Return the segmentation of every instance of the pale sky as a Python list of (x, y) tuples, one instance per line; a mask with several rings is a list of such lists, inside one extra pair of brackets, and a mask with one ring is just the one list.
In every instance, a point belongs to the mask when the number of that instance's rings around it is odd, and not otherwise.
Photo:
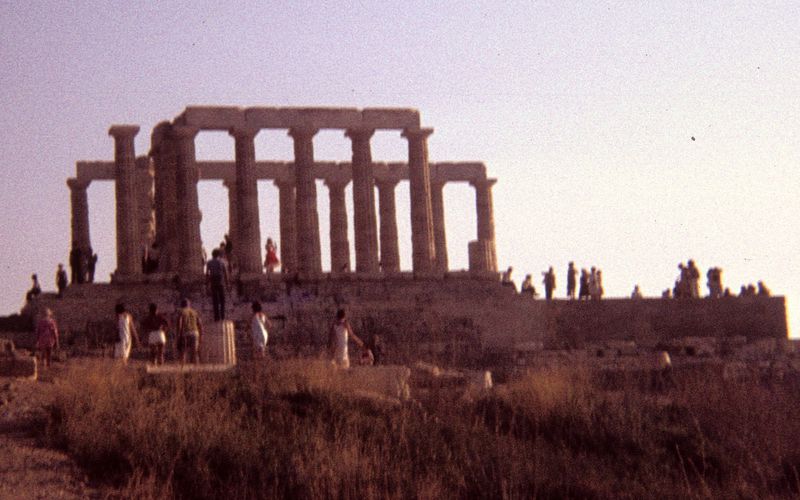
[[(0, 293), (0, 315), (20, 310), (31, 272), (39, 273), (44, 290), (53, 290), (56, 264), (67, 261), (70, 238), (70, 204), (66, 178), (74, 176), (76, 160), (113, 160), (113, 140), (106, 133), (112, 123), (140, 124), (136, 154), (146, 154), (153, 125), (177, 116), (187, 105), (412, 107), (420, 110), (423, 125), (436, 129), (429, 141), (430, 161), (483, 161), (497, 182), (494, 193), (499, 266), (513, 265), (518, 283), (529, 272), (541, 283), (541, 272), (554, 265), (558, 278), (557, 296), (564, 296), (566, 262), (602, 268), (608, 296), (628, 296), (636, 283), (649, 297), (674, 284), (678, 262), (693, 258), (701, 268), (723, 267), (723, 283), (737, 293), (740, 285), (764, 280), (775, 294), (787, 295), (793, 332), (800, 332), (800, 237), (796, 228), (800, 209), (800, 27), (800, 2), (433, 2), (78, 2), (0, 1), (0, 159), (0, 235), (5, 244), (0, 261), (6, 284)], [(461, 183), (444, 189), (450, 268), (467, 268), (467, 242), (476, 237), (474, 189)], [(98, 277), (106, 277), (115, 268), (113, 184), (99, 181), (89, 188), (92, 245), (99, 254)], [(227, 194), (220, 183), (200, 183), (204, 246), (216, 247), (227, 225)], [(292, 160), (291, 140), (282, 131), (263, 132), (256, 139), (258, 160)], [(394, 132), (380, 132), (372, 141), (374, 161), (406, 161), (408, 143)], [(233, 139), (222, 133), (201, 133), (196, 141), (198, 159), (233, 159)], [(323, 131), (314, 140), (319, 160), (350, 160), (350, 143), (340, 132)], [(278, 236), (276, 188), (266, 182), (259, 183), (263, 238)], [(407, 185), (397, 191), (403, 267), (411, 268)], [(327, 189), (319, 186), (319, 204), (324, 262), (328, 262)]]

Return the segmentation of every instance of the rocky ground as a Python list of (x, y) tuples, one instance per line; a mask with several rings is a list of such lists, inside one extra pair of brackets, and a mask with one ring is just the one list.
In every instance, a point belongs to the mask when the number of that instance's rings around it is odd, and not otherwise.
[(106, 498), (106, 494), (89, 485), (79, 468), (69, 456), (62, 452), (45, 447), (36, 436), (45, 421), (45, 409), (55, 392), (54, 379), (63, 368), (56, 366), (48, 372), (43, 373), (38, 380), (0, 377), (0, 499), (67, 499)]

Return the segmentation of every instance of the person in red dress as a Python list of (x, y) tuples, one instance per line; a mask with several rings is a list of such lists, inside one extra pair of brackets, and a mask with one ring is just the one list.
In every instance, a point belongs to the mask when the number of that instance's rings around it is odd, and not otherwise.
[(264, 264), (267, 274), (272, 273), (277, 266), (278, 266), (280, 262), (277, 255), (277, 248), (271, 238), (268, 238), (266, 245), (266, 255)]
[(36, 345), (41, 354), (44, 367), (49, 367), (51, 363), (51, 355), (54, 348), (58, 349), (59, 341), (59, 332), (51, 309), (46, 308), (43, 317), (38, 321), (36, 329), (37, 340)]

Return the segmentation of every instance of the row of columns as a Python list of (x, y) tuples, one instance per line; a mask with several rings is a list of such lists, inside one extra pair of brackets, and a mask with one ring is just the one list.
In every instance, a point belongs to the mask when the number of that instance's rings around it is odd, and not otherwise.
[[(199, 174), (195, 160), (195, 137), (199, 129), (173, 124), (150, 153), (155, 167), (154, 205), (157, 218), (156, 243), (163, 249), (164, 267), (187, 277), (203, 275), (197, 186)], [(396, 272), (400, 270), (396, 219), (395, 188), (400, 178), (375, 179), (370, 148), (371, 129), (350, 129), (344, 134), (352, 140), (352, 169), (356, 273)], [(283, 271), (311, 275), (321, 272), (320, 238), (314, 165), (313, 139), (317, 128), (291, 128), (288, 133), (294, 140), (294, 178), (275, 179), (279, 192), (281, 253)], [(421, 274), (447, 271), (448, 267), (444, 221), (443, 182), (431, 183), (427, 139), (433, 129), (405, 129), (402, 134), (408, 141), (413, 270)], [(254, 139), (260, 129), (237, 128), (229, 131), (235, 142), (235, 179), (226, 181), (229, 192), (229, 228), (241, 273), (261, 272), (259, 215)], [(141, 273), (139, 230), (136, 193), (134, 137), (140, 131), (138, 126), (114, 126), (108, 131), (115, 141), (115, 164), (117, 224), (117, 276), (129, 276)], [(345, 193), (349, 178), (326, 179), (330, 203), (331, 270), (335, 273), (351, 271)], [(71, 190), (73, 244), (89, 248), (87, 183), (72, 178), (68, 183)], [(486, 243), (494, 255), (494, 228), (491, 194), (492, 180), (474, 181), (478, 222), (478, 240)], [(377, 185), (380, 232), (376, 215), (374, 193)], [(496, 270), (494, 259), (488, 259), (485, 270)]]

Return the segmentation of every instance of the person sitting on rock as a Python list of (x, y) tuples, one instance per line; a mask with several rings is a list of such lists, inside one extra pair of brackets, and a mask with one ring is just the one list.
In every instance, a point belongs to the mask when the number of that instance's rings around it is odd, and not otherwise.
[(33, 274), (31, 277), (32, 282), (32, 286), (30, 290), (26, 294), (26, 301), (30, 302), (35, 299), (38, 298), (41, 293), (41, 288), (39, 283), (37, 274)]
[(526, 274), (525, 279), (521, 285), (520, 293), (524, 295), (530, 295), (531, 298), (537, 298), (538, 294), (533, 284), (531, 274)]

